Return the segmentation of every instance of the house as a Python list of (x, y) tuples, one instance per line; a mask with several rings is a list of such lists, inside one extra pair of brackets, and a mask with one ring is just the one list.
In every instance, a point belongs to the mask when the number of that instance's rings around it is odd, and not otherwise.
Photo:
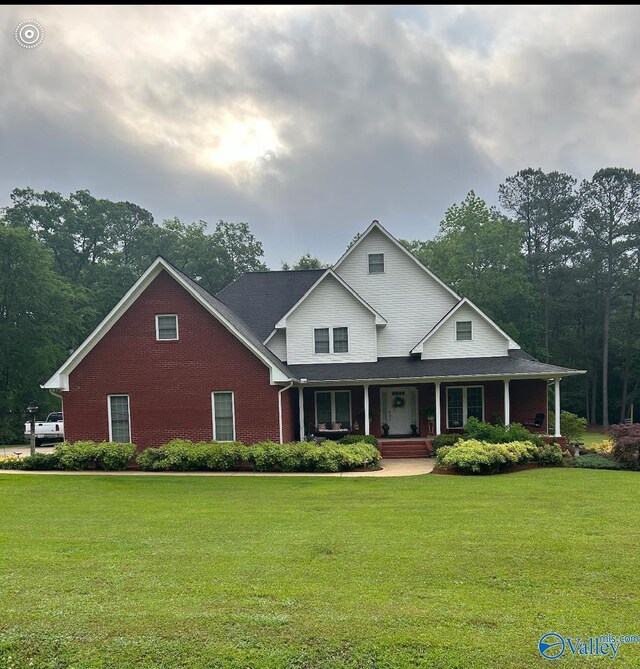
[(435, 434), (461, 431), (469, 417), (501, 422), (531, 422), (537, 414), (542, 432), (547, 432), (548, 385), (554, 385), (556, 421), (550, 432), (559, 437), (560, 379), (584, 372), (539, 362), (521, 350), (519, 345), (471, 301), (455, 293), (401, 245), (382, 225), (375, 221), (331, 268), (325, 270), (248, 272), (214, 296), (162, 258), (157, 258), (100, 324), (44, 386), (62, 393), (67, 439), (134, 441), (140, 448), (159, 445), (177, 436), (194, 440), (289, 441), (313, 434), (335, 437), (348, 433), (407, 438), (413, 434), (424, 441)]

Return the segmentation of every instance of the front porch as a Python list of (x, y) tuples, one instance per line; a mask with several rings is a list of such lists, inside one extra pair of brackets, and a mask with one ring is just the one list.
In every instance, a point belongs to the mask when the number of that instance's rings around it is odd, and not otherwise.
[[(337, 439), (346, 434), (374, 435), (390, 448), (410, 445), (413, 450), (420, 443), (423, 451), (430, 451), (430, 440), (436, 435), (446, 433), (463, 433), (465, 422), (472, 416), (489, 423), (533, 423), (537, 415), (543, 417), (538, 428), (530, 427), (533, 432), (548, 434), (548, 378), (513, 379), (458, 381), (421, 381), (400, 384), (382, 383), (333, 385), (325, 384), (298, 386), (297, 401), (297, 431), (301, 439), (314, 435)], [(556, 422), (551, 433), (555, 437), (560, 437), (560, 378), (554, 380)]]

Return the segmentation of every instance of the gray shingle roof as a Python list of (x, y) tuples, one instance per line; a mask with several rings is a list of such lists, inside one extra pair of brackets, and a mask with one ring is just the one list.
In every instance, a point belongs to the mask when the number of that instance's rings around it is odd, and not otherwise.
[(247, 324), (262, 341), (267, 338), (280, 318), (290, 310), (309, 289), (327, 270), (302, 270), (259, 272), (250, 272), (246, 273), (217, 293), (216, 297), (230, 308)]
[(525, 376), (529, 375), (552, 376), (568, 376), (584, 373), (580, 371), (539, 362), (521, 350), (511, 350), (507, 356), (495, 357), (440, 359), (422, 360), (417, 357), (395, 357), (379, 358), (377, 362), (288, 365), (289, 370), (299, 379), (305, 378), (309, 381), (371, 380), (432, 378), (437, 379), (482, 376)]

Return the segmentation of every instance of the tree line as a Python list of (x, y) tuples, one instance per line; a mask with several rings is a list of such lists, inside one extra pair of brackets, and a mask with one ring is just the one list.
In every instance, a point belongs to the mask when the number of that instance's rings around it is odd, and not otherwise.
[[(446, 211), (435, 239), (402, 241), (419, 259), (460, 294), (469, 297), (529, 352), (541, 360), (588, 370), (587, 376), (567, 379), (562, 405), (596, 423), (617, 422), (625, 418), (638, 395), (640, 379), (640, 347), (637, 343), (640, 275), (640, 175), (631, 169), (605, 168), (580, 183), (569, 174), (527, 168), (506, 179), (498, 188), (499, 208), (490, 206), (473, 192)], [(136, 204), (96, 198), (84, 189), (65, 197), (59, 193), (25, 188), (11, 192), (11, 204), (0, 212), (0, 444), (20, 439), (25, 405), (35, 398), (44, 412), (60, 403), (39, 387), (80, 343), (159, 254), (214, 293), (248, 270), (265, 270), (263, 247), (246, 224), (221, 221), (210, 227), (204, 220), (186, 224), (175, 218), (156, 223), (151, 213)], [(282, 269), (309, 269), (327, 266), (308, 252), (290, 266), (283, 262)]]

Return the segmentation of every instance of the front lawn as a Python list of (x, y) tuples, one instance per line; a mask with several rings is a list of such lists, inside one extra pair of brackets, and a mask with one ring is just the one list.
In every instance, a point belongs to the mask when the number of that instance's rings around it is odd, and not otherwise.
[[(389, 479), (323, 478), (0, 475), (2, 510), (0, 517), (0, 668), (175, 669), (179, 667), (332, 668), (414, 667), (513, 668), (549, 665), (538, 656), (537, 641), (546, 632), (585, 637), (602, 634), (639, 634), (640, 477), (639, 473), (564, 469), (537, 470), (492, 477), (428, 476)], [(615, 667), (639, 666), (640, 644), (622, 646)], [(592, 666), (588, 659), (567, 659), (561, 665)]]

